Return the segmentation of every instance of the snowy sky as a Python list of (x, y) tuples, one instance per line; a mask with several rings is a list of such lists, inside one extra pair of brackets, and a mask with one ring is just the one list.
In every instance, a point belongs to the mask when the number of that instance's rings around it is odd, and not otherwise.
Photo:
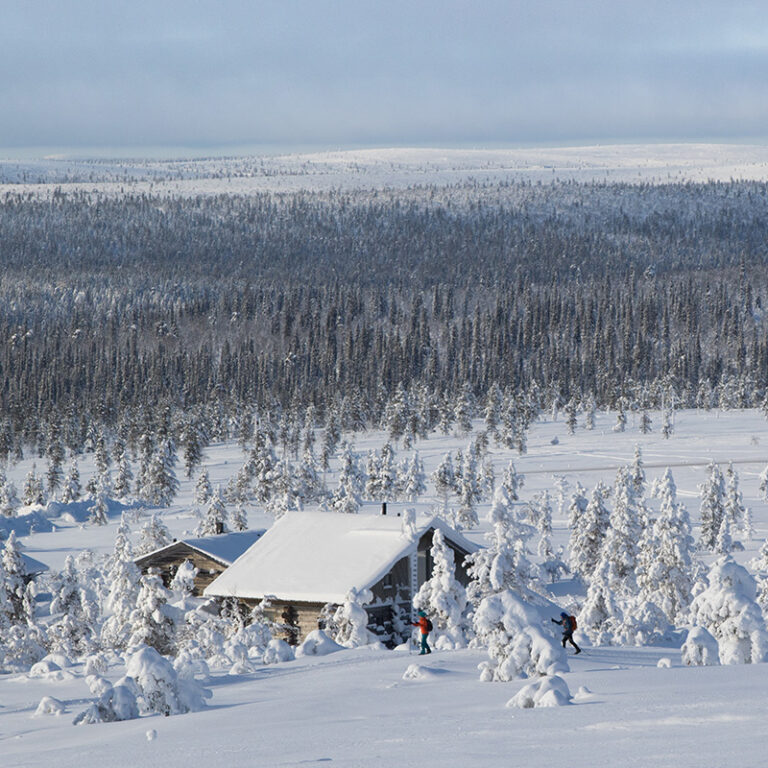
[(398, 145), (474, 145), (665, 140), (764, 140), (768, 133), (768, 15), (761, 1), (584, 0), (580, 2), (544, 0), (433, 0), (374, 2), (363, 0), (130, 0), (0, 0), (0, 148), (47, 146), (114, 147), (257, 145), (302, 146)]

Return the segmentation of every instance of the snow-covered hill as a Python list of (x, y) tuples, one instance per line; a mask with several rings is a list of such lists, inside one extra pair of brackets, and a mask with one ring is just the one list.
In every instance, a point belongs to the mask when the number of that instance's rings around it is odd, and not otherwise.
[(98, 160), (53, 158), (23, 161), (0, 161), (0, 194), (12, 191), (49, 195), (55, 190), (97, 192), (117, 196), (127, 191), (182, 195), (345, 190), (394, 188), (400, 189), (418, 185), (440, 186), (518, 181), (547, 182), (558, 180), (664, 183), (768, 179), (768, 146), (721, 144), (647, 144), (550, 148), (486, 149), (386, 148), (256, 157), (238, 157), (164, 161), (150, 160)]

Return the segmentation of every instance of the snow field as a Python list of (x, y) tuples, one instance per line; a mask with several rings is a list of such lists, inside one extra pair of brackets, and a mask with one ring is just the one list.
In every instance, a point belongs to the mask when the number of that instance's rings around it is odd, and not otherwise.
[[(71, 720), (93, 700), (82, 665), (62, 670), (38, 670), (38, 675), (0, 675), (0, 764), (5, 768), (28, 766), (186, 766), (203, 762), (249, 766), (308, 765), (362, 766), (417, 765), (462, 766), (552, 765), (564, 759), (572, 766), (760, 766), (765, 765), (768, 664), (685, 668), (678, 647), (593, 648), (576, 632), (585, 654), (567, 657), (571, 672), (561, 672), (572, 697), (569, 706), (518, 709), (505, 706), (530, 680), (481, 684), (477, 665), (489, 658), (483, 650), (438, 651), (425, 658), (367, 647), (301, 657), (238, 676), (216, 671), (204, 685), (214, 693), (204, 710), (174, 717), (147, 716), (131, 721), (74, 727)], [(669, 466), (698, 536), (698, 487), (712, 458), (724, 467), (733, 459), (746, 505), (753, 510), (755, 536), (734, 558), (743, 565), (753, 558), (768, 533), (768, 504), (759, 497), (758, 479), (768, 460), (768, 423), (758, 411), (702, 412), (677, 412), (674, 434), (667, 441), (660, 435), (661, 414), (652, 413), (654, 432), (643, 436), (631, 414), (625, 433), (612, 432), (616, 414), (598, 413), (595, 430), (568, 434), (564, 418), (544, 417), (530, 428), (527, 455), (489, 445), (498, 483), (510, 458), (525, 477), (520, 504), (544, 490), (550, 491), (554, 511), (553, 544), (567, 545), (567, 510), (557, 513), (556, 475), (591, 489), (599, 479), (611, 484), (619, 466), (631, 463), (635, 445), (640, 445), (649, 483)], [(67, 556), (87, 547), (101, 554), (112, 550), (119, 514), (114, 514), (106, 526), (88, 526), (58, 517), (55, 531), (22, 536), (25, 552), (59, 570)], [(159, 515), (177, 538), (197, 525), (191, 510), (195, 479), (187, 480), (177, 466), (181, 489), (173, 505)], [(210, 445), (204, 462), (214, 487), (234, 476), (245, 458), (237, 444)], [(429, 477), (447, 451), (465, 450), (472, 436), (434, 435), (416, 445)], [(387, 441), (382, 432), (346, 436), (362, 456)], [(430, 483), (426, 494), (413, 504), (391, 503), (390, 515), (412, 506), (424, 514), (440, 503)], [(8, 476), (20, 487), (33, 462), (31, 457), (8, 469)], [(490, 500), (477, 509), (481, 525), (468, 536), (481, 544)], [(249, 509), (250, 527), (266, 527), (272, 520), (258, 508)], [(83, 485), (93, 473), (92, 456), (80, 461)], [(124, 665), (112, 665), (105, 676), (113, 682), (126, 673)], [(333, 490), (338, 467), (335, 461), (326, 479)], [(51, 698), (42, 708), (54, 714), (34, 715), (45, 696)], [(148, 513), (132, 526), (134, 542)], [(378, 513), (379, 505), (367, 502), (362, 512)], [(412, 665), (419, 667), (409, 679), (403, 678)], [(409, 454), (396, 445), (397, 459)], [(568, 584), (558, 589), (567, 601)]]

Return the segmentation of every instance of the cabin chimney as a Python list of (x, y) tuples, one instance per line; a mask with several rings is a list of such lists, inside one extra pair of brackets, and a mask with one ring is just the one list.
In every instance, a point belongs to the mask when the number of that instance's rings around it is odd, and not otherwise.
[(387, 502), (383, 502), (382, 505), (381, 515), (386, 516), (387, 514)]

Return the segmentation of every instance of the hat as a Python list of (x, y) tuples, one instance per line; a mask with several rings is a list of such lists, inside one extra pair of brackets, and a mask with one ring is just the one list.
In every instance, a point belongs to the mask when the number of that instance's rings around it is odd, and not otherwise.
[(421, 617), (425, 617), (426, 615), (424, 611), (419, 609), (418, 614)]
[(560, 615), (561, 617), (566, 618), (568, 617), (568, 614), (564, 611), (560, 613)]

